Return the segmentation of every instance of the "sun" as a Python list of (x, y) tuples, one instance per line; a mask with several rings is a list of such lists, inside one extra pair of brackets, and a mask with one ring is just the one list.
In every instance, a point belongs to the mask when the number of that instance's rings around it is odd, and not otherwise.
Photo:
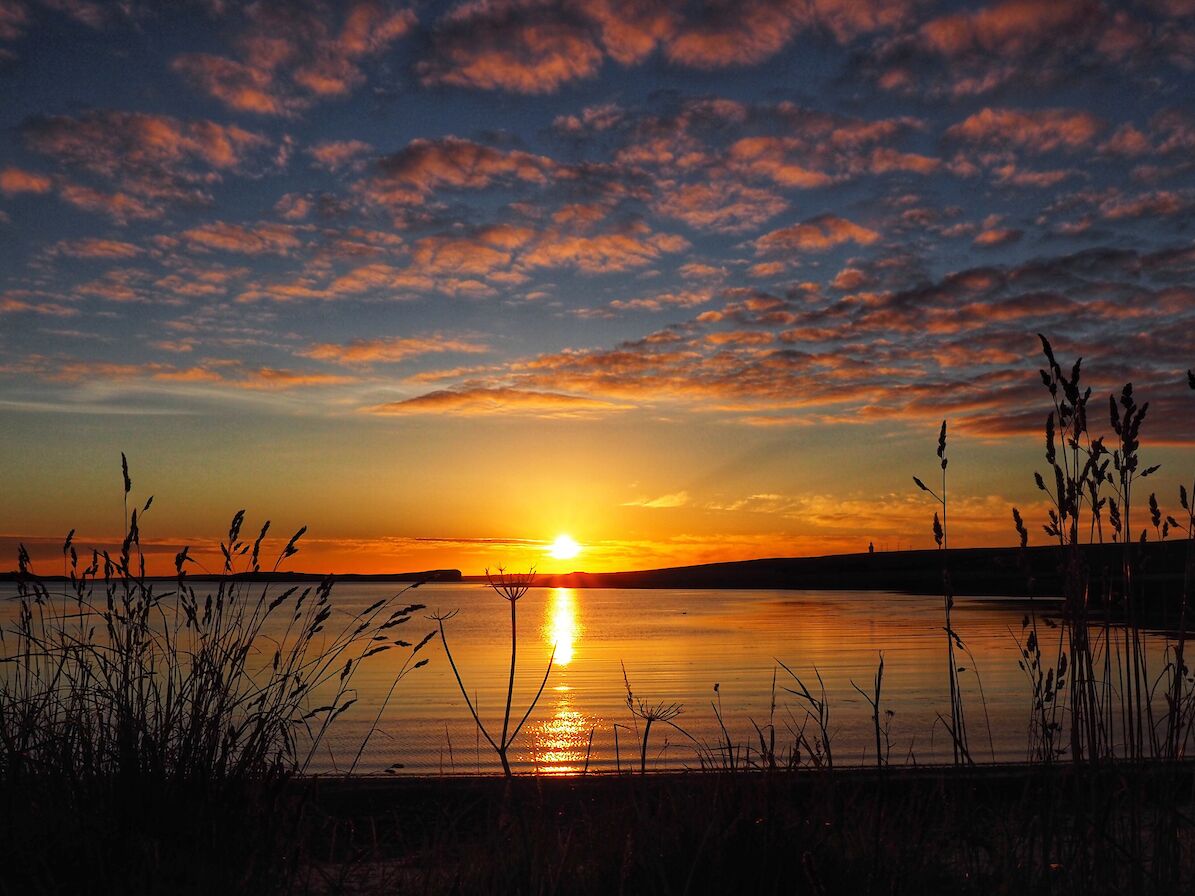
[(549, 556), (555, 559), (564, 560), (575, 558), (582, 550), (581, 545), (570, 536), (566, 534), (561, 534), (555, 540), (550, 547), (548, 551)]

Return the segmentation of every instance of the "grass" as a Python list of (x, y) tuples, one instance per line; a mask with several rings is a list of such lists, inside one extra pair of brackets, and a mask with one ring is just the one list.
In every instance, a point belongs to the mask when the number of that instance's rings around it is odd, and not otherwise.
[[(517, 605), (532, 580), (499, 572), (489, 585), (510, 604), (510, 660), (500, 732), (480, 719), (448, 646), (444, 614), (434, 616), (438, 630), (412, 642), (397, 635), (424, 608), (399, 593), (352, 615), (334, 612), (332, 580), (303, 590), (237, 580), (236, 572), (260, 572), (269, 525), (243, 539), (244, 513), (236, 514), (222, 548), (223, 572), (210, 595), (193, 588), (189, 551), (179, 552), (172, 586), (146, 579), (140, 527), (153, 502), (128, 510), (132, 485), (122, 456), (127, 533), (116, 557), (98, 551), (81, 561), (71, 535), (62, 546), (66, 587), (52, 592), (21, 551), (15, 620), (4, 629), (0, 707), (0, 893), (420, 892), (425, 893), (1183, 893), (1195, 889), (1195, 766), (1187, 761), (1195, 731), (1195, 684), (1185, 658), (1195, 530), (1194, 483), (1177, 496), (1185, 518), (1164, 514), (1156, 494), (1141, 502), (1142, 483), (1157, 471), (1141, 459), (1141, 434), (1149, 411), (1127, 384), (1108, 404), (1109, 435), (1093, 433), (1094, 407), (1078, 362), (1064, 367), (1044, 336), (1042, 382), (1051, 399), (1044, 430), (1045, 471), (1034, 478), (1050, 505), (1043, 529), (1056, 545), (1064, 596), (1062, 611), (1027, 613), (1015, 638), (1027, 684), (1028, 763), (1019, 767), (975, 766), (965, 707), (985, 706), (981, 683), (952, 619), (945, 420), (937, 438), (941, 487), (915, 482), (941, 505), (932, 522), (942, 561), (944, 654), (953, 766), (927, 769), (892, 761), (882, 653), (870, 691), (855, 685), (871, 713), (875, 769), (835, 766), (830, 704), (816, 668), (809, 679), (779, 660), (769, 719), (754, 726), (758, 743), (734, 744), (723, 722), (720, 690), (711, 705), (721, 734), (716, 744), (698, 743), (679, 724), (681, 705), (637, 696), (624, 669), (630, 725), (637, 774), (549, 779), (513, 776), (508, 753), (538, 703), (552, 668), (521, 716), (512, 703), (518, 655)], [(421, 652), (437, 633), (474, 722), (503, 767), (503, 778), (370, 781), (353, 775), (402, 678), (426, 662)], [(358, 670), (382, 654), (401, 656), (388, 692), (344, 777), (318, 778), (304, 774), (352, 703)], [(1140, 544), (1181, 533), (1187, 541), (1184, 586), (1162, 668), (1152, 668), (1145, 646), (1152, 609)], [(654, 725), (677, 731), (692, 745), (700, 773), (647, 775)], [(795, 703), (783, 733), (777, 723), (778, 695)], [(285, 635), (275, 642), (264, 637), (266, 620), (285, 620)], [(1013, 523), (1023, 549), (1029, 543), (1026, 519), (1013, 508)], [(302, 529), (282, 548), (273, 568), (297, 552)], [(1088, 545), (1111, 545), (1116, 562), (1103, 564)]]
[[(186, 548), (175, 557), (176, 578), (170, 587), (146, 578), (140, 525), (152, 507), (152, 498), (128, 513), (129, 526), (117, 556), (97, 551), (82, 562), (70, 534), (62, 545), (66, 587), (53, 591), (32, 572), (27, 552), (20, 550), (14, 620), (0, 631), (3, 659), (0, 680), (0, 843), (8, 858), (0, 892), (225, 892), (286, 890), (294, 870), (295, 797), (289, 783), (305, 772), (337, 720), (356, 702), (352, 684), (361, 667), (394, 650), (402, 654), (393, 684), (427, 662), (417, 656), (433, 635), (412, 644), (397, 635), (423, 605), (403, 601), (405, 590), (353, 614), (336, 613), (331, 578), (312, 588), (255, 585), (235, 579), (236, 572), (261, 572), (268, 521), (254, 538), (242, 539), (244, 511), (236, 513), (222, 547), (223, 575), (214, 592), (202, 594), (187, 579), (193, 560)], [(302, 529), (287, 541), (272, 568), (297, 553)], [(264, 626), (271, 620), (285, 632), (279, 640), (266, 637)], [(122, 454), (126, 510), (132, 486)]]

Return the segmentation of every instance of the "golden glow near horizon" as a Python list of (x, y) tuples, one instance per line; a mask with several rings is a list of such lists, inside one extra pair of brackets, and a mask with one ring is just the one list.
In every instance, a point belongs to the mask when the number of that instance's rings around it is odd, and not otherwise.
[(578, 622), (572, 589), (558, 588), (553, 590), (548, 609), (547, 619), (543, 628), (544, 636), (547, 643), (555, 646), (554, 664), (565, 667), (574, 659), (575, 645), (580, 635), (580, 627)]
[(548, 551), (549, 556), (555, 559), (565, 560), (572, 559), (578, 556), (582, 549), (581, 545), (577, 542), (568, 534), (561, 534), (555, 540)]

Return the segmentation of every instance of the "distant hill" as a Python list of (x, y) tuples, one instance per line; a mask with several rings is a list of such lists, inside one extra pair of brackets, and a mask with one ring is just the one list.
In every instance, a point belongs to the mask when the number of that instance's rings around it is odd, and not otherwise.
[[(1062, 589), (1057, 546), (1025, 548), (980, 548), (847, 554), (804, 558), (774, 558), (625, 572), (599, 573), (574, 572), (564, 575), (537, 575), (536, 584), (551, 587), (603, 588), (798, 589), (841, 590), (885, 590), (921, 594), (941, 594), (943, 564), (949, 571), (954, 593), (962, 595), (1058, 596)], [(1170, 599), (1181, 593), (1183, 570), (1187, 554), (1187, 541), (1172, 541), (1131, 546), (1141, 557), (1139, 580), (1149, 585), (1149, 594)], [(1117, 576), (1124, 550), (1122, 545), (1084, 546), (1093, 574)]]
[[(923, 594), (941, 594), (943, 565), (949, 570), (954, 594), (1018, 597), (1052, 597), (1061, 594), (1060, 553), (1056, 545), (1025, 548), (978, 548), (845, 554), (816, 557), (759, 559), (644, 570), (600, 573), (575, 572), (556, 575), (536, 575), (535, 585), (545, 587), (658, 589), (663, 588), (821, 590), (873, 590)], [(1139, 558), (1138, 582), (1147, 586), (1147, 594), (1169, 604), (1181, 594), (1188, 541), (1170, 541), (1131, 545)], [(458, 568), (387, 574), (346, 574), (333, 576), (337, 582), (382, 583), (395, 582), (485, 583), (485, 576), (463, 576)], [(1092, 600), (1098, 602), (1104, 575), (1117, 581), (1125, 547), (1115, 544), (1082, 547), (1093, 575)], [(320, 573), (261, 573), (234, 576), (241, 581), (308, 582), (325, 578)], [(193, 582), (219, 581), (221, 576), (188, 575)], [(0, 581), (14, 581), (17, 573), (0, 574)], [(46, 581), (62, 576), (45, 576)]]

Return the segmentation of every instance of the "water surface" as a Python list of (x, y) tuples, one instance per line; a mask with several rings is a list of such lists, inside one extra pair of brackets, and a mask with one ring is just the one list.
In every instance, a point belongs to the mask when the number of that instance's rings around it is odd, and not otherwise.
[[(854, 685), (870, 693), (881, 652), (886, 663), (880, 711), (891, 732), (884, 745), (894, 763), (949, 762), (953, 748), (940, 717), (950, 715), (942, 598), (876, 592), (583, 589), (535, 588), (518, 601), (518, 657), (512, 725), (523, 715), (555, 653), (541, 699), (511, 750), (511, 764), (520, 772), (571, 773), (637, 769), (643, 721), (628, 708), (628, 681), (637, 705), (679, 704), (675, 726), (655, 725), (648, 745), (649, 769), (694, 767), (729, 738), (738, 759), (758, 759), (759, 732), (774, 732), (777, 751), (788, 751), (806, 720), (807, 703), (786, 689), (800, 689), (782, 663), (819, 698), (824, 684), (834, 762), (839, 765), (874, 763), (875, 743), (871, 707)], [(969, 652), (958, 653), (972, 753), (977, 761), (1018, 761), (1026, 759), (1032, 687), (1018, 663), (1025, 614), (1046, 618), (1057, 605), (968, 596), (956, 599), (953, 623)], [(441, 773), (496, 772), (501, 766), (473, 723), (438, 637), (423, 649), (429, 665), (411, 673), (397, 686), (359, 763), (358, 772)], [(428, 605), (400, 633), (412, 643), (437, 626), (429, 614), (458, 611), (444, 626), (463, 681), (493, 736), (500, 736), (510, 657), (510, 604), (483, 585), (437, 584), (420, 587), (399, 599)], [(367, 659), (353, 679), (357, 702), (338, 722), (311, 770), (329, 773), (349, 767), (405, 657), (396, 649)], [(395, 585), (339, 583), (334, 587), (329, 632), (340, 628), (357, 612), (397, 590)], [(1051, 659), (1061, 630), (1040, 626)], [(1161, 640), (1154, 641), (1152, 664), (1160, 670)], [(284, 614), (266, 632), (279, 637)]]

